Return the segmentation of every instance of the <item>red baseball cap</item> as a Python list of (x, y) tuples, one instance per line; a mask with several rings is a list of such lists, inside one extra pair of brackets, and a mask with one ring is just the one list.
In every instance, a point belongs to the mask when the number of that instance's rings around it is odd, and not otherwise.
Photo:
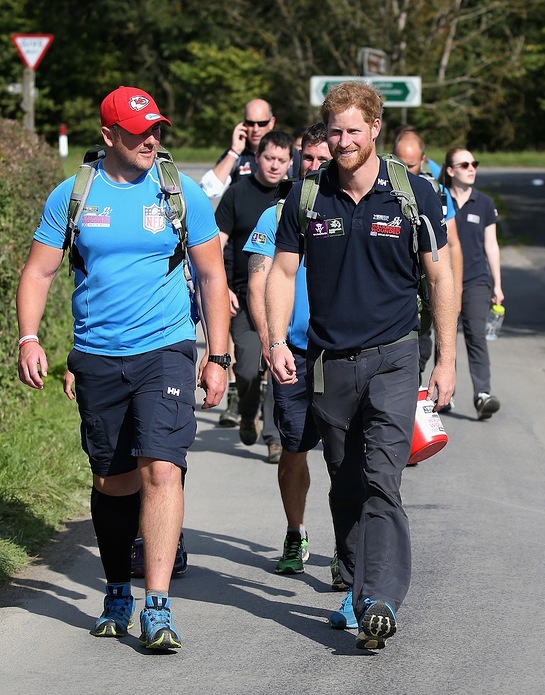
[(101, 125), (108, 127), (117, 124), (124, 129), (133, 134), (141, 134), (157, 121), (164, 122), (169, 126), (173, 125), (168, 119), (161, 115), (153, 98), (146, 91), (133, 87), (120, 86), (105, 97), (100, 107)]

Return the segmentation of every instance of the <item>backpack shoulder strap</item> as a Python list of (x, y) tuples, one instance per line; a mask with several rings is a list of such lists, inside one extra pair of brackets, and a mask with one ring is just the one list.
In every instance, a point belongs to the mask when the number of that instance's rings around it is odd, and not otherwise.
[(186, 217), (186, 205), (180, 181), (179, 173), (170, 153), (165, 148), (159, 147), (156, 157), (156, 167), (160, 183), (161, 190), (164, 196), (168, 206), (167, 218), (171, 221), (177, 232), (185, 254), (187, 240)]
[(181, 185), (179, 173), (170, 153), (164, 147), (159, 147), (156, 156), (156, 167), (159, 179), (161, 191), (168, 206), (167, 216), (177, 232), (182, 253), (184, 275), (191, 299), (195, 299), (195, 285), (187, 254), (187, 235), (186, 216), (187, 208)]
[(69, 200), (67, 226), (63, 249), (68, 251), (68, 257), (69, 261), (68, 272), (70, 276), (74, 268), (73, 248), (75, 239), (79, 233), (78, 225), (95, 176), (99, 161), (105, 157), (105, 150), (99, 146), (95, 146), (85, 153), (83, 163), (79, 166)]
[(318, 170), (310, 172), (305, 176), (303, 180), (299, 205), (299, 225), (302, 234), (306, 236), (307, 227), (311, 219), (315, 219), (319, 216), (314, 210), (314, 206), (319, 189), (321, 178), (329, 163), (325, 162)]
[(278, 226), (282, 212), (285, 200), (284, 198), (277, 200), (275, 212), (276, 214), (276, 227), (279, 227)]
[(418, 206), (415, 195), (409, 180), (406, 165), (393, 154), (387, 154), (382, 156), (386, 163), (389, 177), (392, 184), (392, 188), (391, 195), (397, 198), (403, 214), (409, 221), (411, 225), (413, 236), (413, 250), (416, 256), (419, 248), (418, 239), (418, 229), (423, 222), (429, 235), (433, 261), (438, 261), (438, 256), (437, 243), (433, 229), (428, 217), (419, 213)]

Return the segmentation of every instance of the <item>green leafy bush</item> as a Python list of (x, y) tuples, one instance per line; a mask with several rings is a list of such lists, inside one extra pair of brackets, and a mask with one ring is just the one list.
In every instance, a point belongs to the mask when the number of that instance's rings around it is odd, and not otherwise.
[[(17, 342), (18, 332), (15, 301), (16, 289), (44, 203), (49, 193), (63, 178), (62, 167), (57, 153), (41, 138), (23, 129), (20, 123), (0, 118), (0, 355), (0, 390), (2, 397), (0, 404), (0, 430), (5, 428), (16, 405), (25, 399), (25, 388), (19, 382), (17, 376)], [(71, 343), (70, 282), (66, 273), (61, 272), (53, 283), (40, 332), (43, 344), (47, 344), (48, 357), (55, 358), (56, 354), (66, 353)]]

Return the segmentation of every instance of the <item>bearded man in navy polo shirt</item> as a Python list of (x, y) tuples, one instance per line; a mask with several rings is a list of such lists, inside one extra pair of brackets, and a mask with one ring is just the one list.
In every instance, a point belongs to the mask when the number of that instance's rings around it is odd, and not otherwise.
[[(372, 86), (355, 81), (340, 84), (329, 93), (321, 108), (333, 161), (322, 176), (313, 210), (316, 216), (308, 225), (305, 248), (310, 316), (308, 333), (307, 370), (312, 377), (312, 407), (324, 447), (324, 454), (331, 480), (330, 497), (342, 580), (351, 588), (358, 629), (356, 648), (382, 648), (397, 629), (397, 613), (410, 585), (411, 553), (408, 520), (402, 504), (400, 489), (402, 472), (410, 455), (419, 380), (419, 369), (417, 296), (419, 271), (412, 243), (412, 229), (394, 196), (385, 161), (376, 155), (375, 141), (380, 133), (383, 99)], [(455, 384), (456, 301), (445, 226), (439, 199), (428, 182), (409, 174), (420, 212), (429, 218), (437, 240), (438, 260), (432, 261), (431, 239), (422, 224), (419, 233), (419, 256), (428, 281), (438, 349), (437, 362), (429, 378), (427, 398), (435, 400), (435, 411), (449, 403)], [(276, 238), (277, 249), (266, 290), (271, 372), (280, 384), (293, 384), (296, 378), (294, 359), (286, 344), (286, 333), (292, 311), (294, 282), (301, 255), (299, 212), (301, 184), (296, 184), (286, 199)]]

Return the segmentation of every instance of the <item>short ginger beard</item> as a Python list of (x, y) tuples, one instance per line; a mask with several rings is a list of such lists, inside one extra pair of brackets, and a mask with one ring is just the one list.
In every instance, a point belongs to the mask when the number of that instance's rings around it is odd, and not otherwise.
[(356, 171), (366, 163), (372, 154), (374, 146), (374, 141), (371, 140), (366, 147), (359, 150), (356, 155), (355, 158), (350, 161), (346, 161), (341, 157), (340, 157), (337, 149), (332, 153), (340, 169), (349, 173)]

